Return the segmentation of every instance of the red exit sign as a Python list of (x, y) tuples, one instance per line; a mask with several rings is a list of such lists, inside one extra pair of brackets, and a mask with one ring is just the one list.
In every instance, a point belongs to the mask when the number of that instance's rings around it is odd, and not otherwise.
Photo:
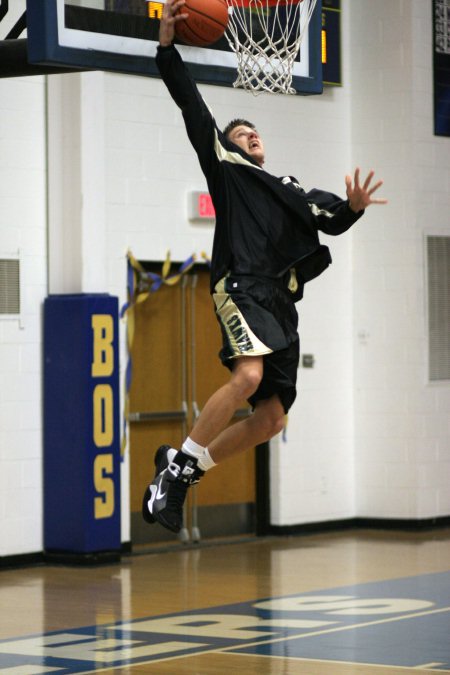
[(213, 222), (215, 219), (215, 211), (211, 196), (208, 192), (194, 191), (189, 194), (189, 220), (192, 221)]

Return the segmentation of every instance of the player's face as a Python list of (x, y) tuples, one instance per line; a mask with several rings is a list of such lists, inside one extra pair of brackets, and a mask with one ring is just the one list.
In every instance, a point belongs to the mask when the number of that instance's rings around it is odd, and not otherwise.
[(231, 130), (228, 136), (231, 141), (240, 147), (256, 161), (261, 167), (265, 161), (264, 148), (263, 143), (257, 131), (245, 125), (240, 125)]

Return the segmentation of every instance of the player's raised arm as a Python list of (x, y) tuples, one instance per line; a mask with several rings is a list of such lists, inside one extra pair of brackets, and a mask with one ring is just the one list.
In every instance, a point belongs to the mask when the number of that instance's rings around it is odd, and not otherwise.
[(171, 96), (182, 112), (188, 136), (198, 156), (203, 171), (208, 172), (212, 161), (215, 161), (214, 144), (216, 125), (212, 114), (202, 97), (192, 76), (182, 59), (180, 54), (173, 44), (173, 40), (175, 36), (175, 27), (177, 23), (184, 20), (188, 15), (184, 13), (176, 14), (185, 4), (185, 0), (168, 0), (164, 6), (160, 26), (160, 43), (157, 50), (156, 63), (162, 78)]

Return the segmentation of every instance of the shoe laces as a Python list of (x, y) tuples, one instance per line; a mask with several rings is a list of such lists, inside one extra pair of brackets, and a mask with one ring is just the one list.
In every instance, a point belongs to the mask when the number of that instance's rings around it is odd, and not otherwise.
[(168, 489), (166, 507), (167, 511), (174, 511), (181, 514), (183, 507), (188, 487), (188, 484), (183, 482), (179, 480), (175, 480), (168, 483)]
[(174, 462), (170, 462), (166, 468), (166, 470), (170, 475), (171, 473), (171, 477), (168, 476), (168, 480), (172, 480), (172, 481), (176, 480), (179, 476), (181, 471), (181, 467), (177, 464)]
[(167, 469), (173, 478), (168, 478), (168, 480), (178, 481), (190, 486), (198, 483), (200, 478), (204, 472), (203, 472), (195, 466), (193, 466), (191, 461), (188, 461), (183, 468), (174, 462), (172, 462), (168, 465)]

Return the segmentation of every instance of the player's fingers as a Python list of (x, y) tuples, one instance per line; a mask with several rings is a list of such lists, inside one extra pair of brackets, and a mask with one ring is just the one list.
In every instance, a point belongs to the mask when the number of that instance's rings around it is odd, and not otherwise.
[(369, 197), (371, 195), (382, 186), (384, 181), (383, 180), (379, 180), (368, 192)]
[(365, 181), (363, 186), (363, 190), (367, 191), (370, 184), (374, 175), (374, 171), (372, 170), (371, 170), (368, 175)]
[(175, 15), (181, 8), (185, 4), (185, 0), (168, 0), (163, 7), (163, 13), (165, 17), (171, 17)]
[(174, 12), (175, 13), (179, 12), (181, 9), (185, 4), (185, 0), (177, 0), (173, 6)]
[(354, 178), (355, 189), (359, 189), (360, 187), (359, 181), (360, 173), (360, 168), (358, 167), (355, 169)]

